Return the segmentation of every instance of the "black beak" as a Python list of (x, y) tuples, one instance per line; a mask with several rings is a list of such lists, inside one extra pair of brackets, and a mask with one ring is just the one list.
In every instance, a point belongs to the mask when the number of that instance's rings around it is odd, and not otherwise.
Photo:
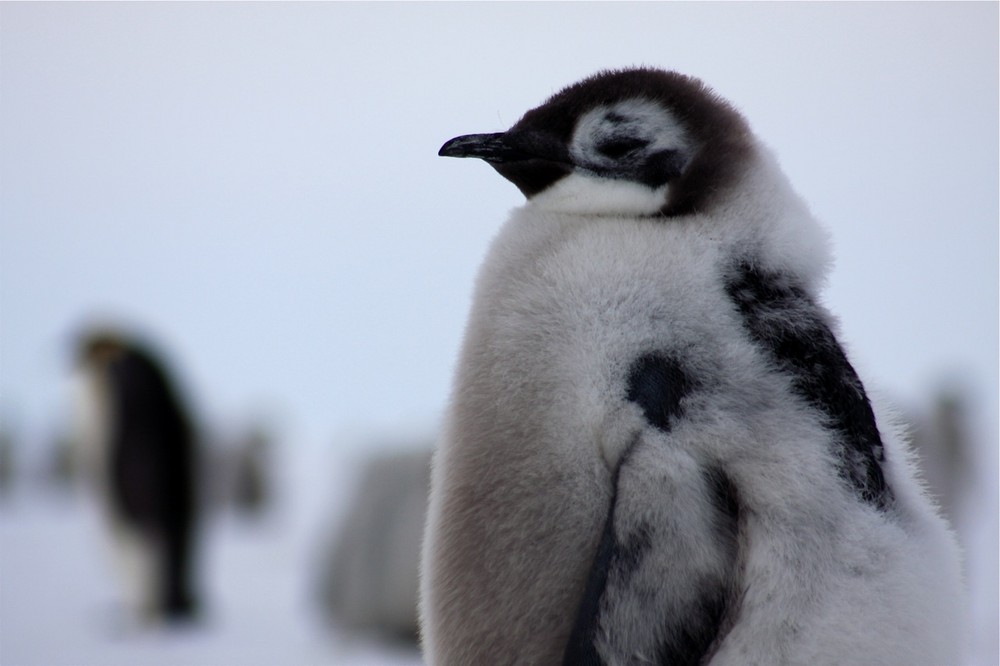
[(492, 133), (490, 134), (476, 134), (460, 136), (447, 141), (438, 152), (439, 156), (464, 158), (469, 157), (480, 158), (496, 164), (525, 159), (531, 157), (511, 145), (507, 138), (507, 133)]
[(454, 157), (476, 157), (495, 163), (502, 163), (534, 159), (539, 159), (557, 162), (570, 163), (570, 157), (564, 144), (554, 137), (540, 132), (525, 130), (511, 130), (507, 132), (486, 134), (475, 134), (460, 136), (446, 142), (439, 151), (439, 156)]
[(492, 166), (503, 176), (515, 184), (529, 198), (571, 171), (572, 167), (568, 151), (564, 144), (555, 138), (539, 132), (513, 130), (501, 133), (463, 135), (447, 141), (438, 152), (439, 156), (452, 157), (470, 157), (483, 159)]

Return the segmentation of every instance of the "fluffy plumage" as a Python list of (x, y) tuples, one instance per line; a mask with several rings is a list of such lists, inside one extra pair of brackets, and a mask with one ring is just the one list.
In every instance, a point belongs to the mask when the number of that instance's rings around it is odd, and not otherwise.
[(827, 238), (740, 114), (695, 79), (654, 69), (601, 73), (560, 92), (504, 133), (461, 137), (444, 144), (441, 155), (481, 157), (529, 196), (496, 236), (480, 273), (455, 381), (445, 436), (436, 454), (423, 558), (422, 617), (425, 654), (430, 664), (942, 664), (956, 661), (961, 615), (958, 551), (947, 528), (919, 487), (903, 441), (884, 413), (876, 411), (837, 339), (837, 324), (818, 299), (830, 262)]

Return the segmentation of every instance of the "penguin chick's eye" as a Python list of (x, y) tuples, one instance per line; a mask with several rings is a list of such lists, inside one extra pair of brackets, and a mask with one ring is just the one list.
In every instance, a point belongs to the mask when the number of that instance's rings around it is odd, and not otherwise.
[(648, 141), (631, 137), (620, 137), (611, 139), (601, 143), (596, 146), (597, 152), (606, 157), (613, 159), (617, 159), (637, 149), (642, 148), (648, 145)]

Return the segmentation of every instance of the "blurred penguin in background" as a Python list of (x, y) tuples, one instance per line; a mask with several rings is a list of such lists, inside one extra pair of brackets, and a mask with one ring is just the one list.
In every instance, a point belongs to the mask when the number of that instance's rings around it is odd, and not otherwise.
[(319, 580), (320, 595), (318, 601), (330, 626), (348, 634), (367, 635), (382, 641), (399, 645), (416, 644), (418, 632), (419, 565), (423, 527), (426, 517), (431, 455), (430, 447), (420, 446), (411, 448), (373, 454), (362, 463), (357, 476), (358, 483), (345, 513), (323, 550)]
[(77, 341), (76, 398), (78, 437), (85, 468), (95, 487), (108, 529), (116, 565), (125, 581), (125, 602), (129, 614), (142, 623), (170, 622), (193, 619), (198, 607), (193, 581), (193, 553), (196, 512), (196, 444), (189, 415), (161, 361), (146, 346), (115, 331), (101, 330), (87, 333)]

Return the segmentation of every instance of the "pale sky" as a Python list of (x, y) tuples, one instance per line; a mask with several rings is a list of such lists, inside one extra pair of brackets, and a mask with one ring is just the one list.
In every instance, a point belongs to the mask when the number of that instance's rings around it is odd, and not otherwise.
[(436, 424), (446, 401), (475, 273), (490, 239), (522, 195), (485, 165), (436, 157), (438, 146), (457, 134), (502, 130), (558, 89), (603, 68), (647, 64), (697, 75), (742, 109), (757, 133), (773, 148), (794, 185), (833, 235), (837, 263), (824, 300), (841, 319), (843, 339), (865, 380), (903, 401), (923, 401), (939, 382), (957, 377), (975, 390), (995, 434), (998, 354), (997, 3), (541, 4), (2, 3), (0, 11), (0, 413), (17, 432), (47, 438), (60, 411), (68, 334), (93, 312), (111, 315), (143, 327), (167, 351), (207, 423), (236, 422), (264, 408), (300, 438), (325, 444), (343, 427), (386, 429)]

